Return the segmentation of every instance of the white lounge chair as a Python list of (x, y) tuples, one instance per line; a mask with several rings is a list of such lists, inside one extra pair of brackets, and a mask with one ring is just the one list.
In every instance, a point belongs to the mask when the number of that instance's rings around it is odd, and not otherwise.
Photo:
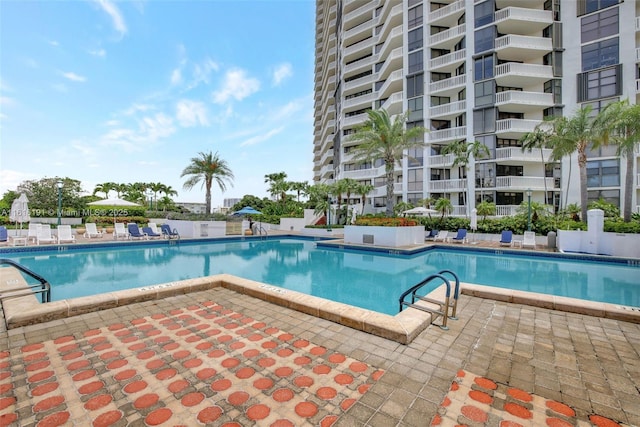
[(129, 237), (129, 233), (127, 229), (125, 228), (125, 224), (121, 223), (115, 223), (114, 225), (114, 229), (113, 236), (116, 241), (119, 237), (122, 238), (128, 239)]
[(524, 234), (523, 238), (522, 245), (523, 248), (530, 247), (534, 249), (536, 249), (535, 233), (530, 231), (525, 231)]
[(72, 232), (71, 226), (69, 225), (59, 225), (57, 228), (57, 241), (59, 244), (62, 243), (74, 243), (76, 242), (75, 237)]
[(84, 234), (84, 237), (89, 239), (94, 238), (100, 238), (104, 237), (102, 232), (97, 230), (97, 228), (96, 223), (87, 223), (85, 224), (86, 230)]
[(438, 232), (438, 233), (433, 239), (434, 242), (440, 241), (445, 242), (447, 241), (448, 235), (448, 231), (446, 230), (442, 230)]
[(35, 243), (37, 240), (37, 234), (38, 226), (42, 225), (39, 223), (31, 223), (30, 221), (29, 225), (27, 237), (27, 242), (33, 241)]
[(56, 239), (51, 232), (51, 228), (49, 224), (38, 224), (37, 231), (36, 242), (38, 246), (42, 243), (55, 243)]

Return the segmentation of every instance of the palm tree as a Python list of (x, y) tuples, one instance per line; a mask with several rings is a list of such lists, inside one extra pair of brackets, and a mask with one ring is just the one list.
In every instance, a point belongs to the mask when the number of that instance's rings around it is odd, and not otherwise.
[(581, 108), (571, 117), (559, 117), (553, 120), (554, 125), (554, 129), (551, 135), (550, 141), (554, 151), (554, 160), (558, 156), (562, 157), (576, 153), (580, 172), (580, 194), (581, 220), (585, 222), (586, 218), (588, 194), (587, 196), (587, 149), (590, 143), (598, 139), (598, 129), (593, 127), (592, 106), (588, 105)]
[[(459, 176), (461, 177), (465, 175), (465, 171), (470, 161), (471, 156), (475, 159), (489, 158), (490, 152), (487, 146), (479, 141), (469, 142), (461, 140), (449, 144), (443, 148), (442, 153), (443, 155), (451, 154), (454, 156), (453, 167), (459, 167), (460, 171)], [(463, 200), (466, 207), (466, 195), (468, 188), (468, 180), (464, 189), (463, 196)]]
[(487, 216), (490, 216), (495, 215), (496, 211), (496, 207), (495, 203), (486, 201), (482, 201), (476, 206), (477, 214), (481, 216), (483, 222), (486, 222)]
[(211, 187), (214, 181), (216, 182), (221, 191), (225, 191), (228, 183), (231, 186), (234, 176), (226, 161), (220, 158), (218, 152), (214, 154), (211, 152), (206, 153), (200, 152), (197, 157), (192, 158), (189, 165), (182, 171), (180, 177), (190, 176), (182, 186), (187, 190), (191, 190), (196, 184), (200, 183), (205, 189), (205, 196), (206, 212), (211, 214)]
[(350, 136), (349, 140), (360, 144), (353, 151), (354, 160), (361, 162), (374, 161), (382, 159), (385, 165), (386, 195), (386, 215), (390, 217), (393, 215), (393, 207), (394, 203), (393, 196), (394, 171), (395, 165), (401, 161), (404, 155), (404, 150), (425, 146), (421, 138), (426, 131), (423, 127), (417, 126), (405, 130), (405, 124), (410, 112), (406, 111), (403, 115), (398, 115), (392, 122), (387, 111), (383, 109), (367, 111), (369, 119)]
[(628, 99), (608, 104), (601, 112), (596, 119), (596, 127), (603, 129), (602, 138), (596, 140), (595, 146), (611, 144), (617, 145), (617, 155), (626, 157), (626, 170), (624, 187), (623, 206), (623, 219), (626, 223), (631, 221), (634, 171), (635, 156), (634, 153), (640, 139), (640, 104), (630, 105)]
[(361, 214), (365, 214), (364, 213), (365, 204), (367, 199), (367, 194), (373, 190), (374, 186), (370, 184), (358, 183), (358, 184), (354, 190), (355, 193), (361, 196), (362, 208)]
[(100, 192), (104, 194), (106, 200), (107, 197), (108, 199), (108, 194), (110, 191), (115, 189), (115, 183), (111, 182), (106, 182), (101, 184), (97, 184), (94, 189), (92, 194), (95, 196), (96, 194)]
[(441, 213), (441, 224), (444, 224), (444, 220), (445, 216), (451, 213), (453, 209), (452, 203), (449, 199), (445, 197), (440, 197), (442, 198), (438, 198), (435, 202), (435, 210), (436, 210)]
[(299, 203), (301, 194), (302, 194), (306, 195), (308, 190), (309, 184), (305, 181), (303, 182), (291, 182), (290, 184), (290, 188), (291, 190), (296, 192), (297, 196), (297, 200)]
[[(525, 134), (520, 140), (522, 144), (522, 150), (531, 153), (533, 149), (540, 149), (541, 161), (543, 168), (543, 172), (546, 171), (546, 166), (544, 158), (544, 152), (543, 150), (549, 146), (551, 137), (551, 130), (548, 123), (544, 122), (537, 125), (533, 131)], [(545, 194), (544, 203), (547, 204), (547, 197), (548, 193), (547, 188), (546, 173), (543, 173), (544, 193)]]
[(154, 197), (153, 199), (155, 203), (155, 207), (156, 211), (158, 209), (157, 196), (158, 192), (162, 192), (165, 187), (165, 185), (161, 183), (157, 182), (159, 183), (150, 183), (148, 184), (148, 188), (154, 193)]

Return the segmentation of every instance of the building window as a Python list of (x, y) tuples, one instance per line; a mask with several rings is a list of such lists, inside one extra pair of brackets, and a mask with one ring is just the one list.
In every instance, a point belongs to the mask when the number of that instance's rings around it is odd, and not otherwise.
[(423, 96), (414, 98), (407, 100), (407, 109), (410, 111), (408, 119), (410, 121), (414, 121), (423, 119)]
[(496, 165), (496, 176), (500, 177), (505, 176), (517, 176), (519, 177), (523, 176), (523, 166), (507, 165)]
[(587, 14), (612, 6), (617, 5), (621, 0), (578, 0), (577, 9), (577, 16), (581, 16)]
[(423, 191), (423, 171), (422, 167), (417, 169), (409, 169), (407, 172), (407, 191)]
[(474, 39), (475, 46), (474, 53), (476, 54), (491, 50), (494, 48), (494, 44), (496, 37), (496, 33), (495, 26), (491, 26), (483, 29), (477, 30), (475, 32), (475, 41)]
[(610, 203), (619, 208), (620, 206), (620, 194), (619, 190), (591, 190), (587, 192), (588, 202), (600, 201), (601, 200)]
[(618, 37), (586, 45), (582, 47), (582, 71), (587, 71), (617, 64), (619, 61)]
[(602, 145), (598, 148), (591, 146), (587, 147), (586, 153), (588, 158), (609, 157), (613, 157), (617, 156), (617, 152), (618, 146), (613, 144), (609, 145)]
[(495, 187), (495, 179), (496, 163), (476, 163), (475, 168), (475, 186), (482, 188), (491, 188)]
[(507, 205), (515, 206), (519, 205), (523, 202), (524, 198), (523, 193), (507, 192), (496, 192), (496, 205), (503, 206), (509, 206)]
[[(478, 135), (474, 137), (478, 142), (486, 146), (489, 151), (489, 159), (495, 159), (496, 139), (495, 135)], [(481, 157), (475, 160), (485, 160), (488, 158), (485, 156)]]
[(563, 59), (561, 51), (553, 51), (543, 56), (543, 65), (550, 65), (552, 68), (552, 72), (554, 77), (562, 77), (562, 69)]
[(487, 81), (476, 83), (474, 87), (475, 89), (475, 106), (478, 107), (482, 106), (491, 105), (494, 103), (495, 95), (495, 82), (492, 80), (487, 80)]
[(408, 28), (411, 29), (420, 25), (422, 25), (423, 21), (423, 10), (422, 6), (419, 6), (408, 10)]
[(478, 3), (474, 5), (474, 18), (475, 16), (474, 24), (476, 28), (492, 23), (494, 21), (494, 17), (495, 7), (494, 0), (489, 0), (482, 3)]
[(611, 159), (613, 160), (587, 161), (587, 187), (611, 187), (620, 185), (620, 178), (619, 163), (618, 159)]
[(407, 98), (411, 98), (416, 96), (420, 96), (424, 94), (424, 77), (423, 73), (422, 73), (407, 77)]
[(479, 81), (494, 77), (494, 55), (488, 55), (474, 59), (474, 80)]
[(496, 112), (495, 108), (486, 108), (484, 109), (474, 110), (473, 114), (474, 122), (474, 134), (479, 134), (490, 133), (495, 132), (496, 124)]
[(581, 43), (587, 43), (599, 39), (604, 38), (618, 34), (619, 30), (619, 8), (612, 8), (602, 12), (582, 18), (581, 23)]
[(553, 94), (553, 102), (557, 105), (562, 104), (562, 81), (559, 79), (552, 79), (544, 83), (544, 92)]
[(408, 56), (408, 73), (413, 73), (418, 72), (423, 70), (423, 51), (422, 50), (410, 53)]
[(407, 203), (409, 203), (415, 206), (418, 206), (421, 199), (423, 199), (423, 194), (424, 193), (421, 192), (417, 193), (408, 193), (407, 196)]
[(578, 74), (578, 102), (583, 102), (589, 100), (595, 100), (601, 98), (605, 98), (622, 95), (622, 65), (619, 64), (613, 67)]
[(384, 60), (383, 62), (379, 62), (374, 65), (374, 68), (375, 72), (379, 72), (382, 67), (385, 63)]
[(424, 28), (420, 27), (414, 30), (413, 30), (408, 33), (408, 50), (409, 52), (423, 47), (423, 29)]
[(557, 118), (562, 116), (563, 114), (563, 107), (556, 106), (554, 107), (550, 107), (543, 110), (543, 117), (544, 119), (551, 118)]
[(431, 169), (430, 176), (430, 180), (433, 181), (449, 180), (450, 178), (450, 170), (448, 169)]
[[(410, 129), (414, 127), (424, 127), (424, 122), (423, 120), (419, 120), (417, 121), (407, 122), (406, 127), (408, 129)], [(424, 133), (423, 133), (416, 137), (416, 138), (412, 139), (412, 142), (424, 142)], [(419, 155), (421, 159), (423, 155), (422, 152)], [(419, 149), (422, 150), (422, 148)]]

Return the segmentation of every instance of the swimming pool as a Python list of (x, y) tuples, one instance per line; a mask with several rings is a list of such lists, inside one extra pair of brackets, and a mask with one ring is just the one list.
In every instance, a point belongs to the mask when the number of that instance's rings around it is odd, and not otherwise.
[(52, 300), (59, 300), (225, 273), (391, 315), (398, 313), (398, 298), (400, 294), (429, 275), (444, 269), (451, 269), (465, 282), (610, 303), (635, 307), (640, 306), (640, 267), (618, 263), (575, 259), (568, 257), (546, 257), (505, 254), (501, 251), (459, 250), (447, 248), (426, 250), (409, 256), (351, 249), (316, 247), (316, 242), (307, 239), (279, 238), (263, 240), (246, 239), (199, 242), (182, 242), (178, 245), (168, 245), (165, 241), (154, 244), (127, 244), (116, 247), (78, 247), (62, 252), (50, 251), (3, 253), (2, 257), (12, 259), (45, 277), (52, 284)]

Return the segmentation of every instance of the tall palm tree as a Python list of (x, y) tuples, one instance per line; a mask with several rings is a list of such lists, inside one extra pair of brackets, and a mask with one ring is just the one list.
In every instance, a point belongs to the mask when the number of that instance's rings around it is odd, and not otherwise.
[(224, 192), (228, 184), (232, 186), (233, 182), (234, 176), (226, 161), (220, 158), (218, 151), (214, 154), (211, 152), (206, 153), (200, 152), (197, 157), (192, 158), (189, 165), (183, 170), (180, 176), (181, 178), (187, 176), (189, 177), (182, 186), (187, 190), (191, 190), (196, 184), (200, 183), (205, 189), (205, 198), (206, 212), (211, 214), (211, 186), (215, 180), (220, 190)]
[(448, 198), (444, 197), (439, 197), (435, 202), (435, 210), (436, 210), (441, 213), (441, 224), (444, 224), (444, 220), (445, 216), (449, 214), (453, 211), (453, 207), (451, 202)]
[(108, 199), (108, 194), (110, 191), (115, 189), (115, 183), (111, 182), (106, 182), (101, 184), (97, 184), (94, 189), (92, 193), (95, 197), (96, 193), (103, 193), (106, 199), (107, 197)]
[(361, 214), (364, 214), (364, 211), (367, 198), (367, 194), (372, 191), (375, 187), (371, 184), (359, 183), (358, 184), (354, 190), (356, 194), (360, 195), (362, 204), (362, 209)]
[(571, 117), (559, 117), (553, 120), (554, 125), (554, 129), (551, 135), (550, 141), (554, 151), (553, 158), (561, 157), (577, 153), (577, 157), (580, 174), (580, 194), (581, 220), (586, 221), (588, 195), (587, 197), (587, 147), (599, 138), (599, 131), (593, 127), (592, 106), (588, 105), (578, 109)]
[(392, 121), (387, 111), (383, 109), (377, 110), (367, 110), (368, 120), (364, 123), (350, 136), (349, 140), (360, 144), (352, 150), (355, 161), (364, 162), (369, 161), (373, 162), (379, 159), (383, 159), (385, 166), (386, 194), (386, 215), (392, 217), (394, 201), (393, 196), (394, 172), (395, 165), (401, 161), (404, 155), (404, 150), (425, 146), (422, 136), (427, 130), (423, 127), (417, 126), (405, 130), (405, 124), (411, 111), (407, 111), (402, 115), (398, 115)]
[[(462, 140), (448, 144), (448, 145), (443, 148), (442, 154), (446, 155), (451, 153), (454, 157), (453, 166), (461, 168), (460, 169), (459, 177), (465, 176), (465, 171), (472, 157), (477, 160), (490, 157), (490, 151), (486, 145), (478, 141), (469, 142)], [(463, 194), (464, 205), (466, 205), (466, 195), (468, 188), (468, 179)]]
[(625, 157), (626, 161), (626, 170), (624, 187), (623, 206), (623, 218), (625, 222), (631, 222), (632, 206), (632, 199), (634, 188), (633, 182), (634, 178), (635, 150), (639, 143), (640, 139), (640, 104), (630, 105), (628, 99), (608, 104), (600, 113), (597, 117), (595, 126), (602, 130), (602, 137), (596, 140), (595, 146), (613, 144), (617, 146), (617, 155)]
[(158, 193), (163, 191), (163, 189), (167, 186), (159, 182), (157, 183), (150, 183), (148, 184), (148, 188), (152, 191), (154, 195), (153, 199), (155, 203), (155, 208), (157, 211), (158, 207), (157, 196)]
[(309, 187), (309, 184), (305, 181), (301, 182), (291, 182), (290, 184), (291, 190), (296, 192), (297, 196), (297, 200), (299, 203), (300, 199), (301, 194), (302, 195), (306, 195)]
[(550, 143), (551, 131), (549, 124), (545, 122), (542, 122), (535, 127), (533, 131), (524, 134), (520, 141), (522, 145), (521, 149), (530, 153), (535, 149), (540, 149), (541, 163), (543, 167), (544, 201), (545, 204), (549, 204), (547, 202), (548, 193), (546, 177), (546, 165), (544, 157), (544, 149), (548, 147)]

